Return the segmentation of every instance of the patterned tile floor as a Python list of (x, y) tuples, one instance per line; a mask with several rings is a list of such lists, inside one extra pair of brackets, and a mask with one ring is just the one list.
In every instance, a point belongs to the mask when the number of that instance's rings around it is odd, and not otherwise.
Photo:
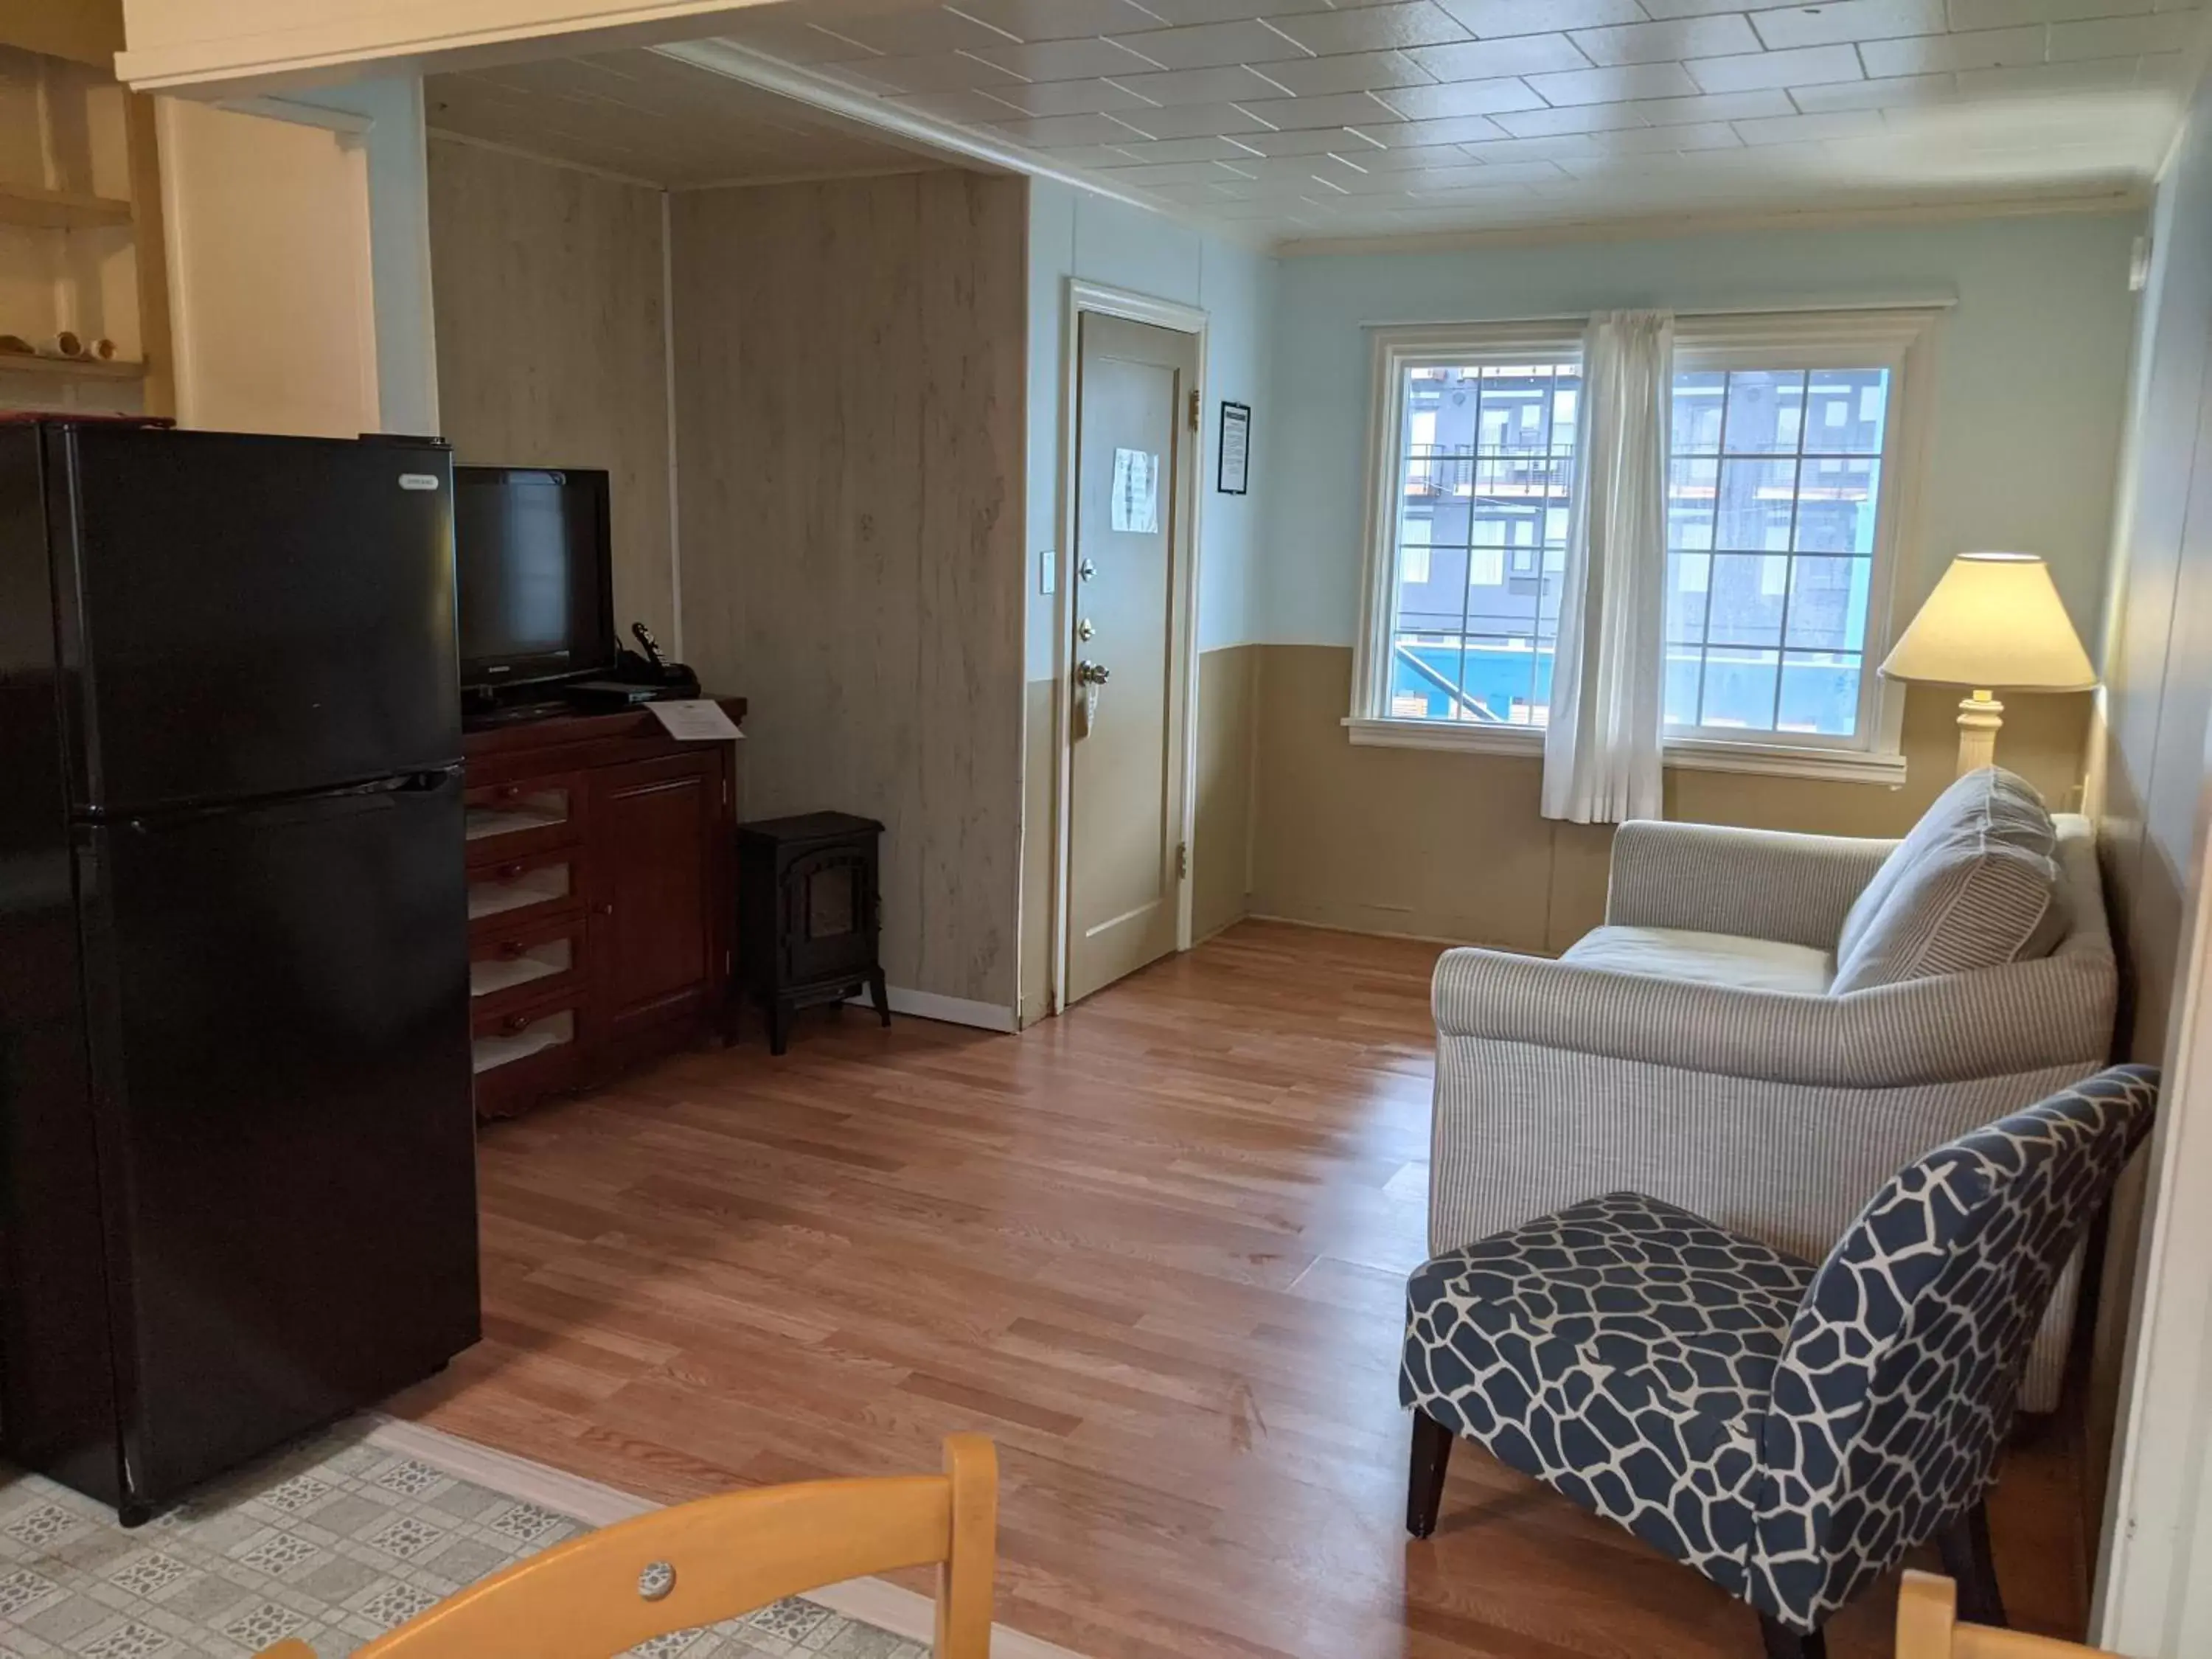
[[(369, 1425), (355, 1422), (302, 1443), (198, 1492), (188, 1503), (137, 1530), (121, 1529), (108, 1510), (46, 1479), (0, 1468), (0, 1653), (40, 1659), (178, 1659), (191, 1654), (242, 1659), (285, 1637), (306, 1640), (322, 1659), (335, 1659), (485, 1574), (587, 1528), (584, 1522), (363, 1441)], [(925, 1647), (795, 1598), (722, 1626), (658, 1638), (635, 1651), (661, 1659), (924, 1659)]]

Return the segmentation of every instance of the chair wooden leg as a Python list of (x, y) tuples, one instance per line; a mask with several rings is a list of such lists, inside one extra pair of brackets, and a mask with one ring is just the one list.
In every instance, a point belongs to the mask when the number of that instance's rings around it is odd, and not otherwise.
[(1945, 1571), (1958, 1584), (1957, 1616), (1965, 1622), (2003, 1628), (2007, 1621), (1993, 1561), (1985, 1503), (1977, 1502), (1940, 1535), (1937, 1540)]
[(1759, 1616), (1765, 1659), (1826, 1659), (1825, 1632), (1819, 1632), (1805, 1634), (1789, 1629), (1762, 1613)]
[(1406, 1524), (1411, 1536), (1423, 1540), (1431, 1535), (1437, 1523), (1447, 1468), (1454, 1438), (1452, 1432), (1417, 1407), (1413, 1410)]

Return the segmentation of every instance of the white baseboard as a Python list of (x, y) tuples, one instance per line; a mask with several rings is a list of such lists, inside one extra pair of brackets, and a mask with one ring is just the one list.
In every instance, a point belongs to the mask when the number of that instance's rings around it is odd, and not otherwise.
[[(616, 1524), (662, 1507), (616, 1488), (481, 1445), (426, 1425), (378, 1416), (368, 1442), (575, 1518), (597, 1528)], [(935, 1602), (931, 1598), (878, 1578), (863, 1577), (805, 1591), (805, 1598), (844, 1616), (890, 1632), (905, 1639), (928, 1644), (934, 1636)], [(1073, 1651), (994, 1623), (990, 1646), (994, 1659), (1083, 1659)]]
[[(891, 986), (888, 988), (888, 998), (892, 1012), (984, 1030), (1009, 1033), (1018, 1030), (1015, 1008), (974, 1000), (957, 998)], [(854, 1005), (870, 1006), (865, 994), (848, 1000)]]

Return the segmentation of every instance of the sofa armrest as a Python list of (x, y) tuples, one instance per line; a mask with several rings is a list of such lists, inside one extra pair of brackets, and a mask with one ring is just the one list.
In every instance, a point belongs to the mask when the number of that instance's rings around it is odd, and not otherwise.
[(1765, 1081), (1860, 1088), (1894, 1087), (2014, 1073), (2076, 1061), (2100, 1065), (2110, 1051), (2117, 987), (2113, 958), (2100, 952), (2069, 953), (1968, 974), (1923, 978), (1838, 996), (1787, 994), (1634, 975), (1480, 949), (1451, 949), (1440, 957), (1432, 981), (1432, 1008), (1440, 1041), (1483, 1038)]
[(1820, 836), (1691, 823), (1637, 820), (1621, 823), (1613, 838), (1606, 915), (1608, 924), (1689, 929), (1736, 934), (1832, 951), (1850, 908), (1897, 843), (1892, 841)]

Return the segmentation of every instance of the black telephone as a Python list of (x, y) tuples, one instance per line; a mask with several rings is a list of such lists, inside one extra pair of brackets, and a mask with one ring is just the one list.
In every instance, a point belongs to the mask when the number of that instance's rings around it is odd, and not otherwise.
[(645, 653), (641, 656), (625, 648), (620, 649), (614, 678), (626, 684), (657, 686), (675, 697), (695, 698), (700, 695), (700, 684), (695, 672), (684, 664), (668, 662), (650, 629), (642, 621), (632, 623), (630, 630)]

